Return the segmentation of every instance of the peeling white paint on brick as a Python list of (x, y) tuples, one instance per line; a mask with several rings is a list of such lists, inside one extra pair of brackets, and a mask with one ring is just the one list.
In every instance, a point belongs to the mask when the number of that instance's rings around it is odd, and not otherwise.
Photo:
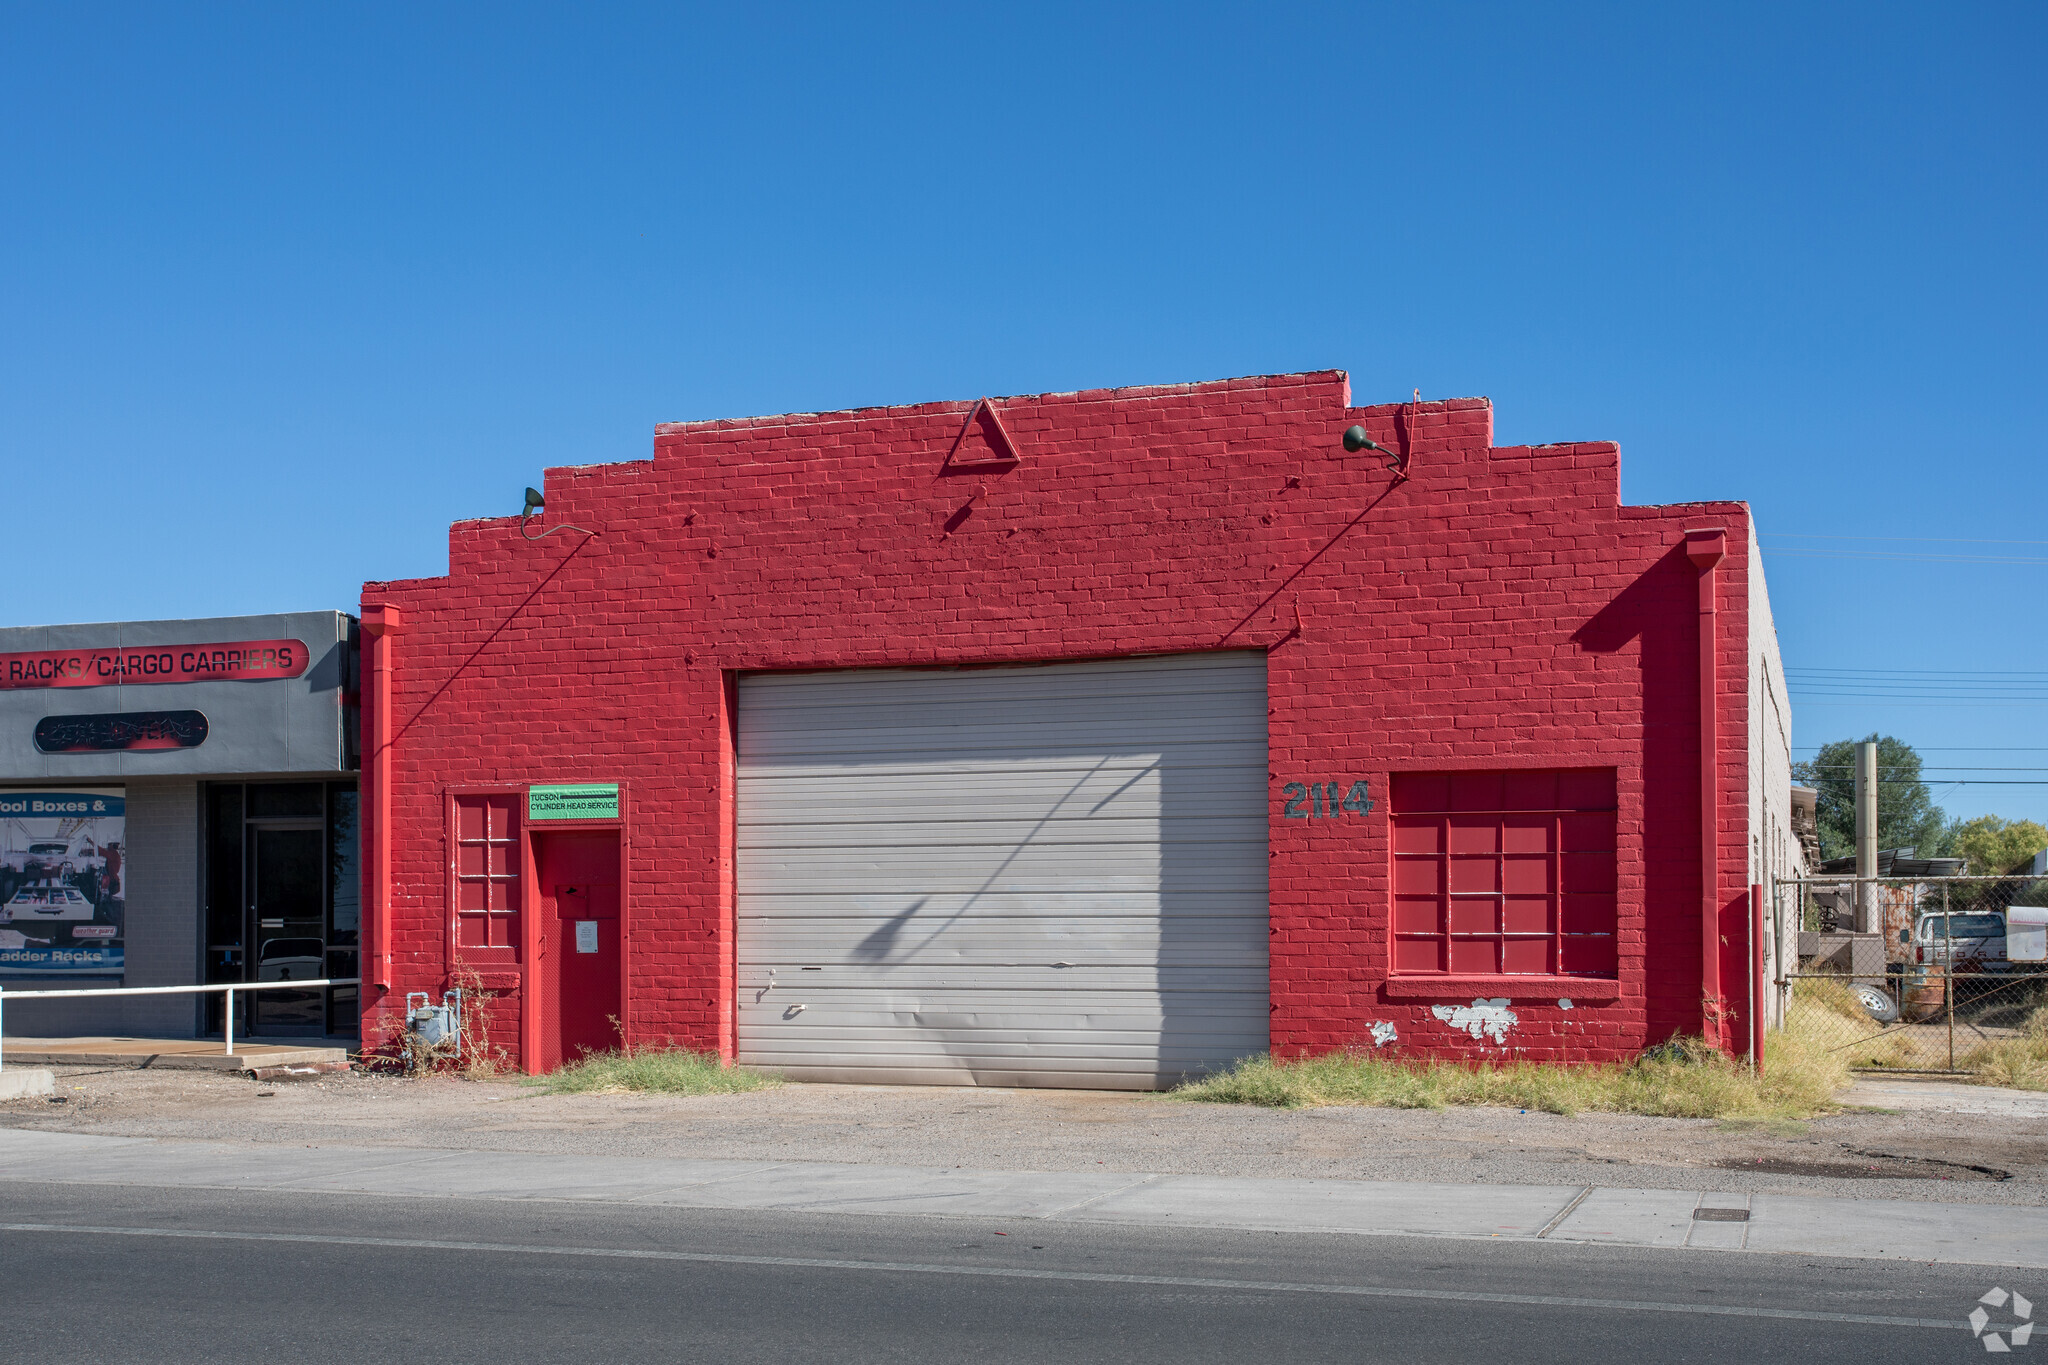
[(1557, 1003), (1561, 1009), (1568, 1010), (1574, 1008), (1573, 1001), (1569, 998), (1559, 998)]
[(1504, 1043), (1507, 1032), (1518, 1024), (1518, 1017), (1508, 1007), (1508, 998), (1486, 999), (1474, 999), (1470, 1006), (1434, 1006), (1431, 1011), (1435, 1016), (1452, 1027), (1467, 1032), (1474, 1040), (1489, 1036), (1495, 1043)]
[(1391, 1021), (1376, 1021), (1371, 1026), (1370, 1032), (1376, 1048), (1383, 1047), (1396, 1041), (1398, 1037), (1396, 1027)]

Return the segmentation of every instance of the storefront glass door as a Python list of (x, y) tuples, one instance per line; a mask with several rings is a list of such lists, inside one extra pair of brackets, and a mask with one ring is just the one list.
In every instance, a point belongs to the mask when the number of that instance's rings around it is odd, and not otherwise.
[[(357, 974), (359, 925), (358, 797), (353, 783), (286, 783), (208, 784), (204, 801), (205, 973), (209, 984), (354, 978)], [(358, 989), (349, 985), (320, 989), (237, 993), (235, 1031), (299, 1037), (352, 1036), (358, 1028)], [(222, 996), (202, 997), (201, 1032), (217, 1037), (222, 1031)]]
[[(325, 975), (324, 831), (320, 825), (282, 826), (252, 823), (249, 829), (251, 912), (254, 928), (253, 976), (257, 982), (317, 980)], [(317, 988), (302, 991), (272, 990), (249, 993), (252, 1032), (317, 1037), (326, 1031), (324, 992)]]

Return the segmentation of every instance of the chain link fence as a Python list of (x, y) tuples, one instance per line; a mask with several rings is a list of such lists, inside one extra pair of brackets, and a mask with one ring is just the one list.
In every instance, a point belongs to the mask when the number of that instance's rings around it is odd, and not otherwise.
[(1773, 909), (1778, 942), (1775, 1017), (1862, 1069), (1964, 1074), (2008, 1082), (2048, 1073), (2048, 878), (2008, 877), (1818, 878), (1779, 882)]

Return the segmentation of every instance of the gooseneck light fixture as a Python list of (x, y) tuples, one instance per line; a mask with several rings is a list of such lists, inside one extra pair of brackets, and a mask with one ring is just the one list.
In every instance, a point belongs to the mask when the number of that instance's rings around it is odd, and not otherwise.
[(1388, 468), (1394, 471), (1400, 480), (1405, 480), (1409, 477), (1406, 458), (1372, 440), (1363, 425), (1353, 425), (1343, 433), (1342, 442), (1346, 451), (1354, 454), (1364, 450), (1374, 451), (1386, 457)]
[(596, 536), (596, 532), (568, 524), (557, 526), (541, 532), (537, 535), (528, 533), (527, 524), (537, 514), (545, 509), (545, 498), (539, 491), (530, 486), (525, 489), (525, 501), (520, 523), (521, 534), (526, 540), (535, 541), (560, 531), (575, 531), (588, 536)]

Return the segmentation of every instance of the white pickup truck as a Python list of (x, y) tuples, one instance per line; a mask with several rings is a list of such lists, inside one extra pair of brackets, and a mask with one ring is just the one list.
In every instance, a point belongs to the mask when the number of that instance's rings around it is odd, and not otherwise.
[(1912, 964), (1922, 968), (1947, 966), (1958, 974), (2002, 973), (2043, 970), (2032, 965), (2048, 961), (2048, 908), (2013, 906), (2004, 911), (1975, 911), (1946, 914), (1922, 913), (1912, 936)]

